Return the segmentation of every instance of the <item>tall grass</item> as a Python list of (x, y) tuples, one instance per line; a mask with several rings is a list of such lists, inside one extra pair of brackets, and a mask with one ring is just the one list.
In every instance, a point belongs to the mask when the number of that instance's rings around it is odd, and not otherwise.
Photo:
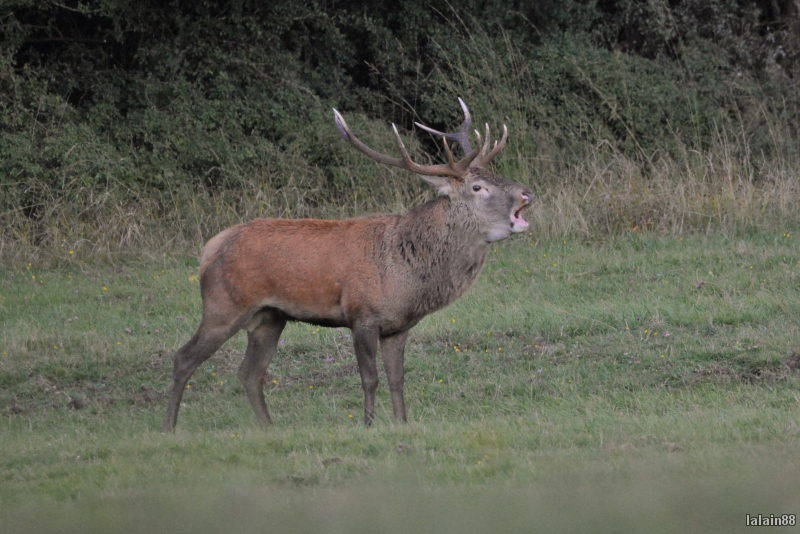
[(533, 212), (535, 231), (546, 240), (571, 235), (593, 238), (629, 231), (648, 231), (671, 235), (715, 230), (731, 234), (772, 227), (795, 228), (799, 220), (795, 208), (800, 197), (798, 187), (798, 168), (781, 161), (766, 162), (757, 168), (748, 157), (741, 158), (732, 153), (732, 143), (722, 143), (707, 150), (687, 150), (679, 157), (660, 155), (652, 161), (638, 161), (627, 158), (606, 145), (599, 146), (581, 163), (569, 166), (561, 177), (552, 176), (542, 184), (537, 184), (540, 206)]
[[(532, 232), (544, 242), (573, 235), (593, 240), (634, 230), (670, 234), (716, 231), (733, 234), (774, 227), (790, 230), (800, 224), (800, 183), (800, 164), (793, 153), (757, 161), (749, 151), (746, 138), (730, 130), (720, 130), (714, 144), (705, 150), (681, 146), (678, 154), (656, 153), (649, 159), (628, 157), (606, 142), (589, 148), (581, 161), (573, 162), (543, 134), (526, 132), (523, 126), (512, 138), (496, 172), (532, 187), (538, 198), (534, 208), (527, 212)], [(3, 213), (0, 228), (0, 262), (55, 264), (69, 250), (81, 250), (81, 257), (101, 261), (133, 255), (155, 256), (171, 251), (196, 252), (205, 240), (226, 227), (258, 217), (284, 217), (346, 218), (376, 211), (405, 212), (433, 195), (413, 176), (361, 161), (332, 168), (344, 184), (338, 198), (322, 198), (325, 170), (297, 166), (284, 187), (275, 188), (276, 175), (252, 176), (241, 188), (211, 191), (184, 185), (167, 192), (146, 191), (138, 192), (113, 184), (101, 191), (72, 182), (58, 192), (41, 189), (42, 209), (34, 221), (19, 209)], [(388, 128), (379, 133), (388, 137)]]

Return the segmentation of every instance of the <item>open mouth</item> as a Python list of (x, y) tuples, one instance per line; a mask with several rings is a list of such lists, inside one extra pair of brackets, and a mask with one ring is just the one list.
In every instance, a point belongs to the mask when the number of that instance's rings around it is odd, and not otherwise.
[(522, 218), (522, 214), (529, 206), (530, 208), (530, 203), (525, 203), (519, 208), (511, 214), (510, 221), (510, 226), (513, 233), (517, 233), (525, 231), (529, 227), (529, 223)]

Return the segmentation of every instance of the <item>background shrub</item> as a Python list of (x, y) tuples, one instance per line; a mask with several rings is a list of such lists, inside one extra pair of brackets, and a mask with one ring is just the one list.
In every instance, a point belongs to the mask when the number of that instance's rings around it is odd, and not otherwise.
[[(612, 0), (596, 2), (505, 2), (470, 0), (438, 6), (418, 1), (388, 4), (365, 1), (180, 1), (158, 2), (6, 0), (0, 10), (0, 257), (43, 258), (60, 247), (82, 245), (97, 254), (198, 243), (227, 224), (259, 215), (339, 217), (376, 209), (400, 210), (427, 197), (428, 192), (402, 173), (382, 169), (351, 152), (334, 132), (330, 108), (345, 112), (363, 139), (382, 150), (394, 151), (386, 122), (398, 123), (413, 150), (436, 154), (437, 140), (412, 129), (415, 120), (446, 130), (461, 122), (456, 95), (466, 99), (478, 123), (488, 121), (497, 133), (503, 121), (509, 125), (512, 139), (500, 170), (548, 195), (571, 197), (574, 215), (554, 227), (553, 203), (542, 203), (543, 236), (578, 231), (591, 220), (607, 222), (600, 227), (612, 232), (638, 225), (664, 231), (705, 228), (711, 223), (732, 229), (796, 216), (775, 206), (791, 204), (793, 190), (798, 167), (798, 62), (800, 46), (800, 15), (795, 1)], [(669, 199), (689, 186), (700, 198)], [(741, 190), (750, 187), (752, 202), (744, 213)], [(615, 193), (629, 186), (647, 195)]]

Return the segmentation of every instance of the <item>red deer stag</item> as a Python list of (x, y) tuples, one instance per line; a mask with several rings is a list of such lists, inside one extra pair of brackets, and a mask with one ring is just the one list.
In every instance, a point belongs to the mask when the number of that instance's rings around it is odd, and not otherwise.
[[(393, 124), (401, 159), (387, 156), (370, 149), (354, 136), (342, 116), (334, 109), (336, 126), (344, 139), (373, 160), (413, 172), (436, 189), (440, 196), (403, 215), (384, 215), (340, 221), (259, 219), (230, 228), (213, 237), (204, 247), (200, 262), (200, 283), (203, 305), (202, 321), (195, 335), (174, 355), (174, 372), (162, 432), (174, 431), (182, 395), (193, 372), (242, 327), (248, 332), (248, 344), (238, 377), (261, 425), (272, 424), (263, 393), (264, 376), (277, 349), (279, 337), (288, 320), (328, 327), (348, 327), (353, 332), (355, 353), (364, 391), (364, 424), (372, 423), (378, 378), (376, 355), (379, 347), (390, 389), (394, 418), (405, 422), (404, 389), (404, 349), (409, 330), (425, 316), (453, 302), (475, 283), (487, 258), (489, 243), (526, 230), (529, 224), (520, 217), (534, 197), (530, 189), (492, 174), (486, 167), (505, 146), (508, 134), (505, 125), (502, 139), (491, 146), (488, 124), (483, 142), (476, 130), (479, 148), (472, 149), (469, 138), (471, 119), (466, 105), (459, 99), (466, 117), (459, 133), (442, 133), (419, 124), (421, 128), (442, 138), (447, 164), (421, 165), (412, 161)], [(446, 140), (456, 141), (466, 155), (456, 163)]]

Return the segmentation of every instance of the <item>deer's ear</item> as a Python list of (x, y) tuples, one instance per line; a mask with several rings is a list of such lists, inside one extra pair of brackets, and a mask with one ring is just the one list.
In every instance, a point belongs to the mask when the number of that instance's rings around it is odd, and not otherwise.
[(426, 176), (418, 174), (417, 176), (422, 180), (430, 185), (436, 190), (439, 195), (449, 196), (456, 192), (461, 183), (451, 177), (431, 176)]

